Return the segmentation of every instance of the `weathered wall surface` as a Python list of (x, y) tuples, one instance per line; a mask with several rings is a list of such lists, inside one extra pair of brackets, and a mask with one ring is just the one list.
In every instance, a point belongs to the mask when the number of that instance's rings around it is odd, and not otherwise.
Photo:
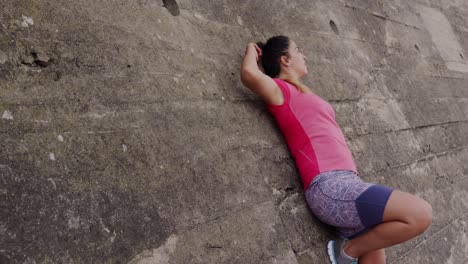
[(387, 250), (388, 263), (468, 263), (468, 147), (468, 2), (463, 0), (373, 1), (356, 0), (194, 1), (167, 1), (153, 0), (124, 1), (0, 0), (0, 257), (0, 263), (320, 263), (326, 262), (325, 244), (333, 235), (332, 230), (313, 217), (307, 208), (294, 163), (274, 122), (257, 96), (241, 85), (239, 78), (240, 63), (247, 43), (262, 40), (277, 34), (290, 35), (301, 47), (309, 60), (310, 75), (305, 82), (333, 105), (361, 175), (365, 180), (386, 185), (419, 195), (433, 205), (434, 219), (431, 228), (418, 238)]

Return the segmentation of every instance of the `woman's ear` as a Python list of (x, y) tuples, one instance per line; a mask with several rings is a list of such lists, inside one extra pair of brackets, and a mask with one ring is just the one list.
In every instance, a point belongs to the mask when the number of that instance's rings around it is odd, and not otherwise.
[(285, 67), (289, 67), (290, 63), (289, 57), (285, 55), (281, 56), (280, 60), (281, 64), (285, 66)]

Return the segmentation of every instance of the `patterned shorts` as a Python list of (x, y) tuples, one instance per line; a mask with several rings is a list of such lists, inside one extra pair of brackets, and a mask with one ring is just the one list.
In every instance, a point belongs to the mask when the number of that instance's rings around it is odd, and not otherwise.
[(322, 221), (335, 227), (342, 237), (351, 239), (360, 235), (366, 232), (374, 226), (382, 222), (384, 209), (390, 195), (393, 189), (385, 186), (364, 182), (356, 173), (350, 170), (334, 170), (321, 173), (315, 177), (305, 192), (305, 197), (308, 204), (315, 216)]

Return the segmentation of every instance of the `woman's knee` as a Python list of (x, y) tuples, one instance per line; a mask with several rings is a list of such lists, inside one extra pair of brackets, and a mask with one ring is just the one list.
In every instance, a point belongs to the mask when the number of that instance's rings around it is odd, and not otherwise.
[(413, 201), (412, 210), (404, 217), (404, 221), (409, 224), (409, 228), (414, 234), (416, 236), (424, 232), (429, 227), (432, 222), (432, 208), (430, 204), (426, 201), (420, 198), (416, 197), (417, 201)]
[(432, 208), (430, 204), (426, 201), (414, 195), (408, 193), (395, 190), (392, 194), (389, 200), (388, 207), (384, 213), (384, 217), (387, 221), (391, 221), (395, 220), (407, 223), (408, 225), (408, 229), (412, 231), (416, 235), (417, 235), (423, 232), (429, 227), (432, 222)]
[(432, 206), (426, 201), (421, 199), (420, 203), (419, 204), (419, 208), (414, 212), (413, 217), (413, 222), (418, 232), (417, 233), (419, 234), (423, 232), (428, 229), (432, 222)]

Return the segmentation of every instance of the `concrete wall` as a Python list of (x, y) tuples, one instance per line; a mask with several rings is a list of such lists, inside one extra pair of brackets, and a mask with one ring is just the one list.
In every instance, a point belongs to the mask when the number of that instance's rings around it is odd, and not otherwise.
[(0, 222), (0, 263), (326, 263), (325, 243), (334, 236), (333, 230), (316, 219), (306, 206), (299, 177), (281, 134), (260, 99), (241, 84), (238, 71), (246, 45), (282, 33), (295, 40), (307, 56), (310, 74), (305, 82), (318, 94), (332, 104), (362, 177), (366, 180), (410, 192), (426, 199), (434, 208), (433, 224), (422, 236), (387, 250), (388, 263), (468, 263), (467, 221), (468, 217), (468, 2), (461, 0), (374, 1), (356, 0), (189, 1), (149, 0), (126, 1), (0, 0)]

